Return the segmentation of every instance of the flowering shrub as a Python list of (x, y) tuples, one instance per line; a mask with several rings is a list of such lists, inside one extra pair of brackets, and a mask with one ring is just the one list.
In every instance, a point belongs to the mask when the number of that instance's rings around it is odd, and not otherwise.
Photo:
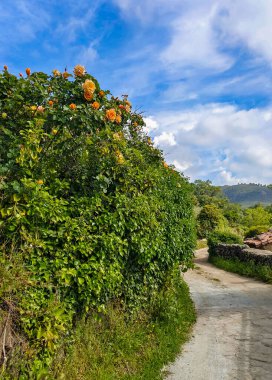
[[(102, 91), (97, 80), (86, 73), (84, 66), (77, 65), (74, 70), (74, 79), (69, 81), (70, 73), (54, 70), (51, 77), (41, 72), (31, 73), (30, 68), (26, 69), (27, 76), (13, 76), (6, 67), (0, 77), (0, 213), (0, 237), (5, 246), (5, 256), (15, 252), (23, 258), (24, 265), (30, 276), (24, 291), (14, 297), (14, 309), (18, 311), (18, 323), (29, 344), (28, 357), (32, 364), (32, 370), (38, 373), (54, 352), (64, 336), (68, 335), (75, 317), (81, 315), (93, 308), (103, 311), (108, 300), (117, 299), (132, 311), (145, 306), (163, 285), (166, 275), (181, 262), (184, 268), (190, 266), (194, 241), (194, 225), (192, 211), (190, 187), (186, 179), (172, 168), (165, 164), (161, 152), (152, 145), (152, 141), (143, 131), (144, 122), (141, 115), (132, 111), (131, 104), (126, 97), (122, 99), (111, 97), (109, 91)], [(2, 305), (8, 306), (3, 296)]]

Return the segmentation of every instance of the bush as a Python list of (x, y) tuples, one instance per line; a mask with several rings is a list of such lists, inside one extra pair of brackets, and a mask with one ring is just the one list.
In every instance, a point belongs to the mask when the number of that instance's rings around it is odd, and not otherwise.
[(143, 133), (144, 122), (141, 115), (131, 111), (130, 103), (126, 97), (122, 99), (111, 97), (108, 91), (102, 91), (96, 79), (85, 73), (83, 67), (77, 66), (74, 71), (74, 80), (69, 80), (70, 73), (54, 71), (52, 76), (39, 72), (18, 78), (5, 70), (0, 76), (0, 161), (0, 237), (5, 247), (5, 260), (15, 251), (22, 260), (22, 266), (30, 275), (24, 292), (16, 290), (2, 295), (2, 306), (7, 309), (14, 308), (19, 316), (17, 325), (30, 347), (24, 356), (30, 364), (21, 369), (22, 380), (25, 373), (43, 374), (63, 338), (69, 339), (75, 317), (83, 316), (91, 310), (104, 311), (109, 301), (117, 299), (132, 312), (140, 308), (144, 308), (164, 285), (165, 277), (181, 261), (184, 267), (190, 267), (195, 243), (195, 235), (190, 186), (185, 178), (165, 163), (161, 152), (153, 146), (150, 138)]
[(269, 226), (267, 225), (257, 225), (259, 226), (254, 226), (249, 228), (245, 233), (245, 238), (255, 237), (255, 236), (260, 234), (269, 230)]
[(231, 232), (217, 231), (215, 231), (209, 235), (207, 243), (208, 243), (209, 251), (209, 255), (213, 255), (215, 253), (214, 249), (217, 245), (221, 243), (230, 244), (242, 244), (243, 242), (241, 237)]
[(197, 217), (197, 233), (199, 238), (207, 238), (210, 233), (216, 229), (220, 228), (221, 227), (222, 228), (224, 224), (224, 218), (221, 210), (216, 206), (212, 204), (208, 204), (203, 207)]

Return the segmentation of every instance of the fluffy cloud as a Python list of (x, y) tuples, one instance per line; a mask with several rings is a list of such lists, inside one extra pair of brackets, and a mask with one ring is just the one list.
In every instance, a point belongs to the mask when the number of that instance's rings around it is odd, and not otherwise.
[(174, 146), (177, 144), (175, 138), (174, 134), (170, 132), (171, 133), (168, 133), (164, 131), (160, 134), (161, 135), (155, 136), (154, 141), (155, 146), (159, 146), (158, 145), (162, 147), (169, 146)]
[[(272, 108), (243, 110), (231, 105), (211, 104), (203, 106), (199, 106), (193, 109), (182, 112), (178, 111), (170, 113), (172, 118), (169, 123), (167, 112), (158, 115), (159, 128), (154, 132), (154, 140), (161, 147), (167, 146), (166, 152), (169, 163), (175, 164), (177, 168), (193, 179), (200, 178), (208, 178), (219, 184), (255, 181), (256, 182), (271, 183), (271, 173), (272, 151), (270, 146), (272, 138), (272, 123), (271, 116)], [(165, 144), (172, 135), (174, 139), (174, 144)]]

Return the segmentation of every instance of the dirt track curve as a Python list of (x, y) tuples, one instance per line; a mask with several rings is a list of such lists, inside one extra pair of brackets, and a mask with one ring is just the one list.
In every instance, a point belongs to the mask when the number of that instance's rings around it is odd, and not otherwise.
[(169, 374), (166, 380), (268, 380), (272, 380), (272, 286), (249, 278), (226, 272), (215, 267), (207, 262), (207, 249), (197, 250), (195, 262), (198, 269), (187, 272), (184, 277), (190, 288), (192, 297), (196, 305), (198, 317), (191, 340), (185, 345), (182, 353), (173, 364), (166, 368)]

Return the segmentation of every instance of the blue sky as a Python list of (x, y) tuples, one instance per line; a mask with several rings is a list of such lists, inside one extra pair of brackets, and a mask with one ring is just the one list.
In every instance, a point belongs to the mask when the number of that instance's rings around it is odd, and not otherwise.
[(271, 167), (272, 157), (271, 143), (272, 136), (272, 3), (268, 0), (168, 0), (82, 0), (78, 2), (67, 0), (1, 0), (0, 5), (0, 65), (7, 65), (14, 74), (24, 71), (27, 66), (33, 70), (49, 72), (55, 69), (72, 71), (75, 64), (84, 64), (90, 74), (95, 76), (105, 89), (110, 89), (114, 95), (128, 94), (134, 108), (144, 112), (148, 130), (156, 145), (163, 149), (167, 161), (173, 164), (192, 180), (199, 179), (210, 179), (216, 184), (232, 184), (242, 182), (272, 183)]

